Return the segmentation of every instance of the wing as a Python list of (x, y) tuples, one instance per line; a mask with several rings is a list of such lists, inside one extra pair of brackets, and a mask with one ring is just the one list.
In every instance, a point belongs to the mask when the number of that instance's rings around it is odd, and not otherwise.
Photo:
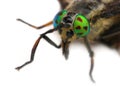
[(62, 9), (64, 9), (73, 1), (75, 0), (58, 0), (60, 4), (61, 8)]
[(109, 46), (115, 47), (116, 48), (120, 48), (120, 23), (118, 24), (116, 24), (112, 26), (109, 30), (107, 30), (102, 34), (101, 35), (99, 40), (103, 43)]
[(105, 8), (101, 14), (102, 17), (106, 18), (115, 17), (116, 16), (116, 18), (114, 20), (115, 23), (111, 26), (108, 30), (104, 31), (105, 32), (100, 35), (100, 39), (99, 40), (104, 43), (108, 45), (108, 46), (112, 46), (118, 48), (120, 48), (120, 0), (116, 0), (108, 4), (106, 4), (106, 10)]

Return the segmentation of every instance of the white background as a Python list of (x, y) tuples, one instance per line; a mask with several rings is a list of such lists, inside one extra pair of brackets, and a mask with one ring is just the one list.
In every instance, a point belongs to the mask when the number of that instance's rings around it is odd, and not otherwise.
[[(0, 3), (0, 86), (120, 86), (120, 57), (118, 53), (114, 50), (112, 50), (107, 47), (103, 45), (93, 46), (92, 47), (95, 53), (95, 67), (93, 72), (93, 76), (96, 82), (95, 84), (91, 82), (91, 81), (88, 74), (89, 73), (90, 61), (89, 55), (84, 45), (77, 42), (71, 44), (70, 48), (70, 52), (68, 61), (65, 60), (62, 54), (61, 49), (57, 49), (50, 45), (44, 40), (41, 40), (36, 52), (35, 57), (35, 59), (33, 63), (25, 67), (21, 70), (19, 72), (14, 69), (16, 67), (22, 64), (30, 58), (30, 54), (33, 44), (40, 34), (47, 30), (52, 28), (52, 26), (50, 27), (45, 28), (42, 30), (36, 30), (20, 22), (16, 21), (16, 18), (21, 18), (33, 24), (38, 26), (43, 24), (53, 19), (55, 14), (59, 11), (59, 5), (57, 1), (58, 0), (1, 0)], [(53, 33), (49, 35), (51, 39), (55, 41), (58, 45), (60, 41), (60, 38), (58, 34), (58, 33)]]

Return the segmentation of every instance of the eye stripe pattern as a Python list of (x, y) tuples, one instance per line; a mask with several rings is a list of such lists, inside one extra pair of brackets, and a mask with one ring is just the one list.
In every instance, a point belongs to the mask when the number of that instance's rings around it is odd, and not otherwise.
[(89, 34), (90, 30), (90, 26), (89, 22), (86, 17), (80, 14), (77, 14), (74, 21), (73, 26), (74, 32), (77, 36), (78, 37), (83, 37)]
[(79, 17), (76, 19), (81, 22), (82, 22), (82, 19)]
[(77, 26), (76, 29), (80, 30), (82, 28), (79, 26)]

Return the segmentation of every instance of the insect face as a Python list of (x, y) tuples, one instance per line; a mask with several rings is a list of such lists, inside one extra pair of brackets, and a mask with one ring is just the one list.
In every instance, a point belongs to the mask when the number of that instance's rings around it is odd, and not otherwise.
[(85, 16), (81, 15), (82, 14), (77, 14), (72, 12), (68, 12), (65, 10), (63, 10), (57, 14), (54, 19), (53, 24), (55, 28), (60, 24), (62, 23), (63, 24), (62, 28), (59, 29), (59, 32), (61, 35), (62, 40), (66, 40), (71, 41), (75, 40), (81, 37), (83, 37), (87, 35), (88, 35), (88, 34), (90, 31), (90, 26), (88, 21)]

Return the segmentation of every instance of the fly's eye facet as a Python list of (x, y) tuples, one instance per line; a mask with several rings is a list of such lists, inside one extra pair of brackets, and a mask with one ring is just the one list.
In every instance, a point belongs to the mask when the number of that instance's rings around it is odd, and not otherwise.
[(88, 35), (90, 31), (90, 26), (89, 22), (86, 17), (80, 14), (77, 14), (73, 23), (73, 26), (74, 32), (78, 37), (82, 37)]
[(67, 15), (67, 11), (66, 10), (62, 10), (62, 11), (58, 13), (55, 17), (53, 21), (54, 28), (56, 28), (61, 22), (64, 16)]

